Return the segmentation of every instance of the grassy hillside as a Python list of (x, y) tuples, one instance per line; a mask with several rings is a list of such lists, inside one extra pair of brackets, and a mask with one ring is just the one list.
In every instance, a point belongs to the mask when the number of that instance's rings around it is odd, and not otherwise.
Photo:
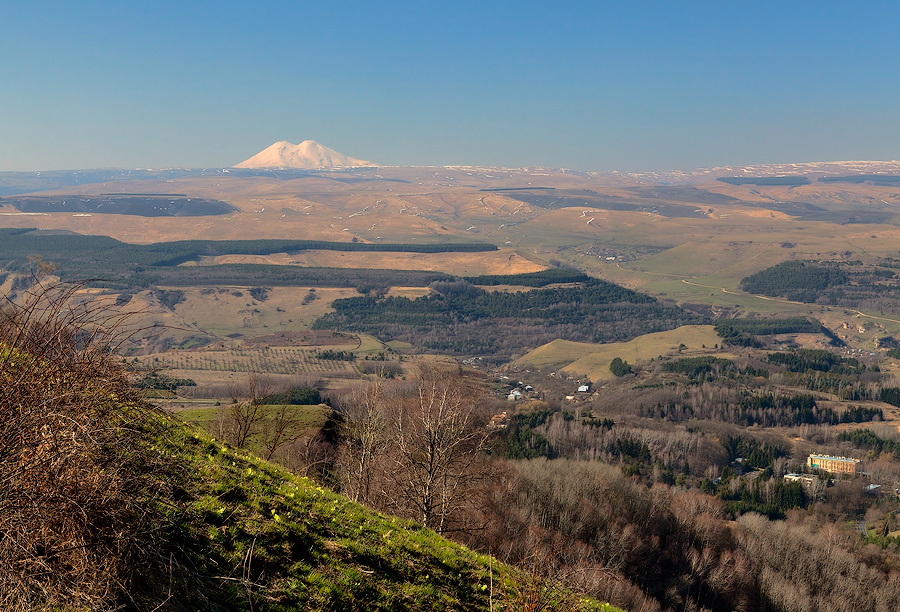
[[(488, 610), (492, 590), (496, 609), (506, 609), (507, 596), (516, 609), (524, 609), (516, 589), (521, 587), (517, 572), (445, 539), (413, 522), (373, 512), (304, 478), (298, 478), (262, 460), (235, 451), (203, 433), (158, 414), (143, 423), (158, 457), (167, 467), (153, 476), (166, 480), (172, 491), (169, 497), (152, 500), (158, 554), (153, 559), (134, 558), (136, 576), (115, 586), (113, 593), (90, 593), (92, 585), (81, 583), (81, 593), (36, 593), (24, 609), (77, 609), (66, 604), (74, 598), (91, 609), (110, 609), (123, 604), (129, 609), (154, 609), (155, 605), (178, 610), (466, 610)], [(576, 601), (566, 594), (549, 592), (560, 606), (551, 609), (617, 610), (588, 600)]]
[(490, 585), (489, 560), (449, 542), (411, 522), (376, 514), (303, 478), (297, 478), (265, 462), (234, 451), (204, 435), (184, 427), (172, 426), (159, 445), (160, 451), (183, 467), (182, 498), (177, 514), (182, 537), (192, 544), (191, 561), (199, 556), (209, 583), (205, 596), (213, 603), (231, 608), (248, 609), (255, 605), (274, 610), (486, 610)]
[(563, 340), (555, 340), (531, 351), (516, 361), (515, 365), (525, 367), (560, 369), (575, 375), (585, 375), (593, 381), (608, 380), (614, 378), (608, 366), (612, 360), (618, 357), (634, 363), (659, 356), (679, 353), (683, 351), (687, 356), (705, 353), (721, 340), (710, 325), (687, 325), (668, 331), (645, 334), (626, 342), (602, 344), (572, 342)]

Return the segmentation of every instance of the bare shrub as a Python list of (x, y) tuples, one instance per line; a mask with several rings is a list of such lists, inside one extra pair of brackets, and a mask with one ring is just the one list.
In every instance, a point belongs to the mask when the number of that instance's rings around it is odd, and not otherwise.
[(557, 575), (558, 567), (551, 552), (543, 551), (536, 551), (520, 566), (524, 569), (514, 573), (500, 573), (502, 592), (502, 609), (508, 612), (535, 612), (570, 611), (578, 609), (578, 602), (576, 597), (566, 589), (562, 581)]
[(374, 374), (386, 378), (393, 378), (403, 375), (403, 369), (402, 363), (394, 361), (375, 360), (377, 361), (363, 361), (359, 363), (360, 370), (365, 374)]
[(276, 451), (274, 458), (294, 473), (302, 476), (311, 478), (321, 483), (331, 484), (331, 469), (336, 460), (334, 446), (321, 431), (307, 431), (298, 438), (290, 440)]

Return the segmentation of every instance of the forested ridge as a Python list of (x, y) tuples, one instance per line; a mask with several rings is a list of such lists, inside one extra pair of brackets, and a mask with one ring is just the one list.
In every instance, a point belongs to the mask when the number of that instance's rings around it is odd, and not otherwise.
[(84, 253), (99, 252), (104, 260), (119, 264), (150, 265), (158, 266), (177, 265), (196, 258), (233, 254), (262, 255), (309, 250), (333, 250), (351, 252), (404, 252), (425, 253), (497, 251), (496, 245), (484, 243), (384, 243), (342, 242), (314, 240), (257, 239), (247, 240), (192, 240), (163, 242), (144, 245), (125, 243), (106, 236), (71, 234), (46, 234), (38, 232), (35, 228), (1, 229), (0, 259), (8, 258), (21, 262), (29, 255), (39, 254), (50, 261), (68, 256), (83, 257)]
[(94, 284), (143, 288), (157, 285), (170, 286), (214, 286), (229, 285), (250, 286), (353, 287), (369, 290), (386, 290), (392, 286), (413, 286), (424, 287), (438, 280), (453, 278), (442, 272), (407, 270), (308, 267), (299, 266), (259, 264), (221, 264), (212, 266), (182, 266), (147, 269), (131, 274), (118, 282), (103, 282)]
[(484, 275), (463, 277), (471, 284), (485, 286), (508, 285), (535, 287), (544, 287), (551, 284), (564, 283), (584, 282), (591, 279), (588, 275), (578, 270), (563, 268), (549, 268), (549, 269), (530, 273), (499, 275)]
[(369, 296), (340, 299), (333, 303), (334, 312), (324, 316), (314, 323), (314, 329), (334, 329), (369, 333), (385, 340), (403, 340), (424, 349), (458, 354), (509, 355), (526, 347), (534, 347), (557, 338), (588, 342), (609, 342), (625, 340), (644, 333), (667, 330), (686, 324), (706, 322), (703, 318), (674, 306), (663, 305), (653, 298), (598, 279), (592, 279), (573, 287), (541, 288), (523, 292), (489, 292), (462, 281), (435, 284), (444, 292), (414, 299), (395, 297), (378, 298)]
[(884, 258), (870, 262), (852, 261), (786, 261), (749, 276), (741, 280), (741, 288), (747, 292), (803, 302), (830, 305), (848, 308), (864, 309), (900, 315), (900, 283), (897, 272), (899, 262), (894, 258)]
[(813, 318), (794, 316), (796, 317), (772, 318), (737, 318), (727, 319), (717, 323), (716, 328), (717, 333), (724, 338), (728, 333), (743, 333), (755, 335), (771, 335), (791, 333), (820, 333), (822, 329), (822, 323)]
[(847, 282), (847, 275), (836, 264), (826, 265), (800, 261), (786, 261), (744, 278), (741, 282), (742, 287), (746, 292), (774, 296), (781, 296), (791, 300), (809, 302), (814, 302), (824, 290)]

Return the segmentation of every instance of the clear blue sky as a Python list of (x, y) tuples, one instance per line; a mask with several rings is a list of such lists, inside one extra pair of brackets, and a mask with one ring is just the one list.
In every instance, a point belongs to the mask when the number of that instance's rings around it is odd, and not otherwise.
[(0, 13), (0, 171), (113, 167), (215, 167), (234, 165), (276, 141), (314, 139), (345, 154), (390, 165), (456, 164), (565, 167), (583, 170), (656, 170), (772, 162), (900, 158), (900, 6), (899, 2), (767, 1), (467, 2), (233, 1), (28, 1), (3, 3)]

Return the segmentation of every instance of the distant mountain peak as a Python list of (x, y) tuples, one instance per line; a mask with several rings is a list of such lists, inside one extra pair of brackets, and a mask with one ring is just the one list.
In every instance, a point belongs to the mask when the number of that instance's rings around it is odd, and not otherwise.
[(370, 166), (378, 165), (371, 162), (349, 157), (322, 145), (312, 140), (306, 140), (296, 145), (286, 141), (279, 141), (248, 159), (234, 166), (238, 168), (273, 168), (318, 169)]

